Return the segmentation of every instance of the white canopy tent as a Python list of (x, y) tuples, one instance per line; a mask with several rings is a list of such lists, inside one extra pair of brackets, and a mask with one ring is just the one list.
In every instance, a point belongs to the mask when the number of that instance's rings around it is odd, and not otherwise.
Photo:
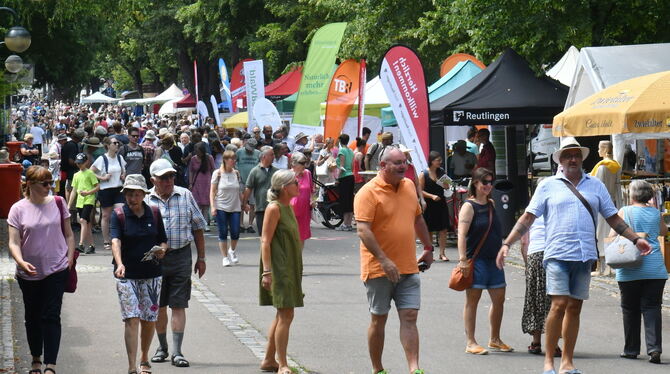
[(185, 96), (181, 89), (179, 88), (173, 83), (170, 87), (155, 97), (131, 99), (123, 100), (119, 102), (122, 105), (130, 105), (134, 104), (138, 105), (163, 104), (171, 100), (176, 99), (180, 99)]
[(563, 84), (569, 87), (571, 86), (574, 74), (577, 68), (580, 54), (578, 49), (572, 45), (558, 62), (546, 72), (546, 75), (561, 82)]
[[(649, 44), (582, 48), (580, 52), (577, 67), (574, 74), (566, 102), (565, 109), (570, 107), (589, 96), (605, 88), (622, 81), (644, 75), (670, 70), (670, 43), (660, 43), (658, 44)], [(612, 135), (614, 154), (614, 159), (621, 163), (623, 162), (624, 144), (629, 143), (637, 139), (666, 138), (670, 135), (666, 132), (663, 133), (622, 134)]]
[(177, 109), (176, 104), (182, 98), (175, 98), (163, 104), (159, 110), (159, 115), (162, 116), (168, 114), (175, 114), (181, 112), (190, 112), (194, 111), (195, 107), (186, 107), (178, 108)]
[(118, 99), (112, 98), (101, 93), (101, 92), (97, 92), (93, 94), (80, 100), (80, 103), (84, 104), (101, 103), (109, 104), (111, 103), (115, 103), (119, 100)]

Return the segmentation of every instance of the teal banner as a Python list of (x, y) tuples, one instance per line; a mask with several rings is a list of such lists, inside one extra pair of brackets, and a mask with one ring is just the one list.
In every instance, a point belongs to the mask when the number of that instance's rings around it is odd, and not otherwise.
[(333, 72), (333, 67), (347, 23), (331, 23), (320, 28), (315, 34), (311, 42), (304, 68), (292, 123), (307, 126), (320, 126), (320, 103), (325, 102)]

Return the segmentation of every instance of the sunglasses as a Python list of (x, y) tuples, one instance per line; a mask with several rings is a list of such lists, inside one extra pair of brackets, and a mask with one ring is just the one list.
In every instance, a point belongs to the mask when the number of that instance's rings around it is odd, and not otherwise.
[(493, 182), (493, 180), (492, 180), (486, 179), (488, 180), (483, 180), (479, 182), (484, 186), (491, 185)]
[(117, 145), (117, 146), (121, 143), (117, 142), (112, 142), (109, 144), (116, 145)]
[(169, 173), (157, 177), (159, 180), (164, 181), (168, 180), (173, 179), (177, 176), (176, 175), (175, 173)]
[(48, 180), (46, 181), (38, 182), (34, 182), (34, 184), (42, 185), (44, 187), (49, 187), (53, 184), (53, 180)]
[(138, 135), (129, 135), (129, 137), (134, 137), (135, 138), (140, 136)]

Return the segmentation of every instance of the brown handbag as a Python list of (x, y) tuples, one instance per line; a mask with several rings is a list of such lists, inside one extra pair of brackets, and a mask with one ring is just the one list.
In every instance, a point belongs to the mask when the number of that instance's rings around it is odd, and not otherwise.
[(473, 282), (474, 262), (489, 234), (493, 220), (493, 211), (491, 203), (489, 201), (488, 207), (489, 217), (489, 221), (487, 229), (477, 246), (471, 258), (467, 260), (469, 270), (467, 276), (463, 274), (462, 269), (457, 265), (453, 268), (449, 282), (449, 288), (458, 291), (463, 291), (472, 287)]

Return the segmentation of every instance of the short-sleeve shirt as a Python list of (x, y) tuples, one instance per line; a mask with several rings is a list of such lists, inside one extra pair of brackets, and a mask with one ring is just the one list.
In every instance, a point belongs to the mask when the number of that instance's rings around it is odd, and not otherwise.
[(246, 182), (250, 172), (259, 162), (260, 158), (260, 151), (255, 149), (251, 152), (248, 152), (244, 147), (236, 151), (236, 166), (240, 174), (242, 181)]
[(75, 165), (71, 165), (69, 161), (70, 160), (74, 161), (76, 157), (80, 150), (79, 144), (71, 140), (66, 142), (63, 146), (61, 150), (61, 168), (67, 175), (67, 179), (72, 179), (73, 175), (79, 170)]
[(45, 133), (44, 129), (40, 126), (36, 125), (31, 127), (30, 132), (34, 137), (33, 144), (39, 145), (38, 144), (43, 144), (43, 137)]
[(143, 147), (139, 145), (134, 149), (128, 144), (121, 147), (121, 155), (127, 163), (126, 168), (126, 174), (142, 174), (143, 169), (145, 164), (144, 159), (145, 156)]
[[(353, 175), (353, 170), (352, 170), (354, 154), (350, 149), (344, 146), (341, 146), (338, 151), (337, 163), (338, 167), (342, 167), (345, 169), (340, 172), (339, 178), (342, 178)], [(344, 164), (340, 166), (340, 155), (344, 155)]]
[[(544, 262), (551, 258), (565, 261), (585, 261), (598, 259), (595, 238), (595, 226), (590, 215), (581, 202), (561, 180), (568, 180), (560, 171), (555, 175), (540, 183), (525, 211), (537, 217), (543, 216), (545, 227), (545, 241)], [(606, 188), (602, 182), (584, 172), (579, 182), (575, 188), (586, 198), (595, 216), (599, 213), (606, 219), (618, 213)]]
[[(421, 209), (417, 199), (415, 186), (412, 181), (406, 178), (401, 180), (397, 189), (383, 180), (381, 176), (377, 176), (364, 185), (355, 196), (354, 203), (354, 214), (357, 221), (370, 223), (375, 238), (386, 255), (397, 267), (400, 274), (408, 274), (419, 273), (416, 258), (415, 231), (414, 227), (416, 216), (421, 215)], [(363, 281), (373, 278), (386, 276), (379, 262), (361, 240), (360, 247), (361, 277)]]
[(95, 174), (89, 169), (84, 169), (86, 170), (81, 170), (75, 174), (73, 178), (72, 185), (73, 189), (77, 190), (76, 208), (82, 208), (86, 205), (95, 205), (96, 199), (96, 195), (92, 194), (85, 196), (81, 196), (81, 191), (90, 191), (99, 183), (97, 178)]
[(155, 191), (155, 187), (151, 189), (149, 194), (145, 197), (144, 202), (159, 208), (168, 238), (168, 242), (169, 248), (176, 249), (182, 248), (189, 244), (194, 240), (192, 230), (203, 230), (207, 224), (193, 196), (189, 190), (178, 186), (174, 186), (173, 192), (165, 201), (161, 199)]
[(240, 187), (240, 178), (237, 171), (227, 172), (221, 173), (221, 169), (219, 168), (212, 173), (211, 184), (217, 186), (217, 190), (215, 198), (215, 206), (217, 210), (221, 210), (227, 212), (241, 212)]
[[(64, 200), (62, 204), (63, 210), (59, 211), (55, 198), (44, 204), (35, 204), (24, 198), (15, 203), (10, 209), (8, 216), (7, 223), (19, 231), (21, 252), (24, 260), (35, 266), (37, 274), (34, 276), (30, 276), (17, 266), (17, 277), (28, 280), (41, 280), (54, 273), (64, 270), (68, 267), (67, 253), (68, 247), (63, 234), (61, 217), (65, 219), (71, 217)], [(48, 245), (45, 245), (45, 239), (48, 239)]]
[[(37, 164), (38, 158), (39, 160), (39, 155), (35, 155), (29, 154), (31, 155), (23, 156), (22, 154), (22, 159), (30, 161), (33, 165)], [(20, 145), (20, 149), (24, 149), (30, 151), (38, 148), (35, 144), (34, 144), (30, 146), (28, 144), (24, 143)]]
[(246, 182), (245, 186), (253, 191), (254, 196), (256, 203), (255, 211), (259, 212), (265, 210), (267, 205), (267, 192), (271, 187), (271, 180), (274, 173), (279, 170), (273, 166), (266, 168), (261, 167), (260, 164), (251, 170)]
[(477, 155), (480, 153), (478, 145), (468, 140), (466, 140), (466, 143), (467, 151), (475, 155)]
[(140, 217), (133, 213), (126, 204), (122, 207), (125, 217), (125, 223), (122, 227), (116, 211), (113, 211), (110, 222), (110, 234), (112, 239), (119, 239), (121, 242), (121, 255), (122, 261), (125, 267), (125, 278), (132, 279), (146, 279), (161, 276), (161, 265), (152, 261), (141, 261), (145, 253), (150, 250), (153, 246), (168, 242), (163, 222), (161, 219), (154, 220), (153, 213), (150, 207), (144, 202), (144, 214)]
[[(126, 163), (122, 156), (117, 154), (117, 156), (110, 158), (105, 155), (98, 157), (95, 161), (92, 166), (99, 170), (102, 175), (109, 173), (113, 176), (107, 181), (100, 181), (100, 187), (102, 190), (112, 188), (120, 187), (124, 184), (121, 179), (121, 175), (126, 166)], [(106, 157), (108, 161), (108, 166), (106, 167), (104, 161)]]

